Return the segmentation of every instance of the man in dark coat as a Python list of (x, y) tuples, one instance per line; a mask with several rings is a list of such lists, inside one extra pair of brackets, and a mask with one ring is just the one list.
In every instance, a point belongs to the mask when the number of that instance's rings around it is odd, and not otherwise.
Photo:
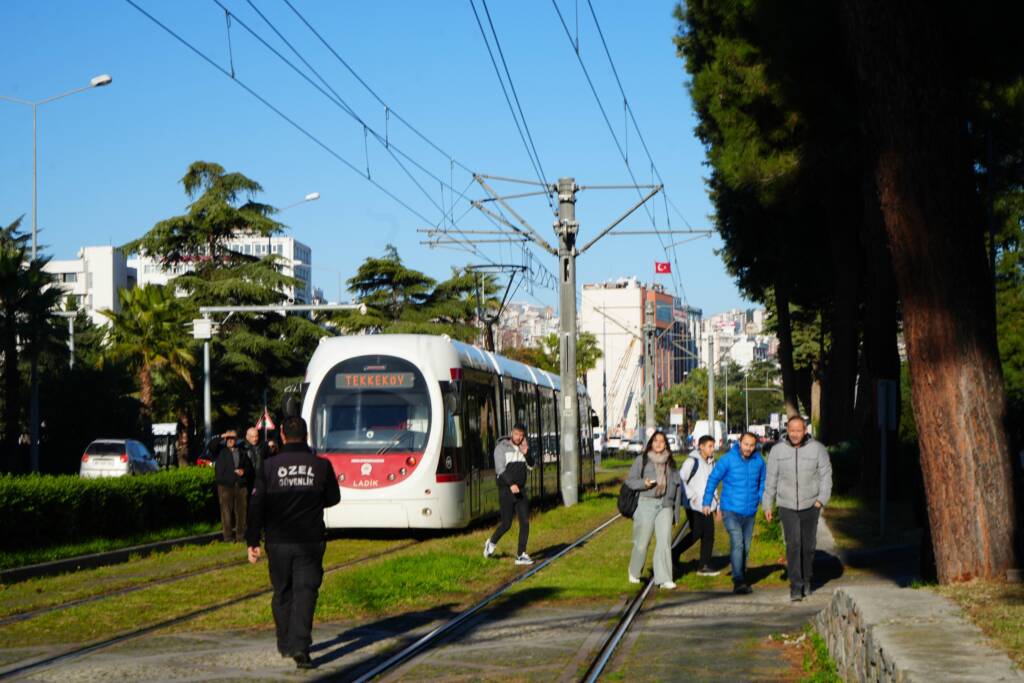
[(229, 430), (211, 440), (207, 448), (215, 464), (215, 480), (217, 484), (222, 526), (223, 538), (224, 542), (243, 541), (245, 533), (249, 490), (254, 479), (254, 468), (248, 456), (238, 442), (237, 431)]
[(324, 509), (340, 502), (340, 489), (331, 464), (325, 459), (317, 457), (307, 445), (307, 426), (301, 417), (288, 417), (282, 424), (283, 445), (279, 454), (264, 461), (262, 471), (256, 478), (250, 504), (249, 522), (246, 534), (249, 562), (256, 563), (261, 556), (260, 537), (264, 535), (271, 582), (274, 592), (271, 605), (276, 627), (278, 652), (283, 656), (292, 657), (300, 669), (314, 668), (309, 652), (312, 641), (313, 616), (323, 575), (323, 558), (326, 547), (325, 538)]

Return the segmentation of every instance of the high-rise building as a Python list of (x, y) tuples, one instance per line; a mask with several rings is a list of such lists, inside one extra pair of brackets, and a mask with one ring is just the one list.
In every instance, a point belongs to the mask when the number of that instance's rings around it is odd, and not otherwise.
[[(311, 248), (291, 237), (283, 236), (264, 237), (252, 234), (238, 236), (226, 242), (226, 246), (237, 253), (261, 258), (271, 253), (279, 257), (277, 262), (282, 273), (297, 280), (299, 285), (286, 288), (283, 293), (294, 303), (307, 304), (313, 302), (313, 293), (311, 281)], [(193, 265), (186, 263), (180, 264), (172, 268), (164, 266), (159, 260), (148, 255), (138, 254), (129, 259), (128, 264), (138, 270), (138, 285), (155, 284), (165, 285), (176, 276), (193, 271)]]
[(658, 285), (644, 285), (634, 278), (622, 278), (608, 282), (583, 285), (579, 322), (580, 331), (594, 334), (603, 353), (596, 366), (587, 373), (587, 382), (593, 407), (607, 428), (610, 435), (632, 436), (637, 431), (644, 379), (642, 334), (650, 305), (656, 340), (653, 374), (657, 396), (683, 380), (691, 369), (698, 366), (696, 340), (700, 327), (701, 310), (686, 306)]
[(55, 281), (53, 285), (63, 290), (66, 295), (74, 298), (76, 307), (87, 311), (96, 324), (105, 324), (109, 320), (99, 312), (103, 310), (120, 311), (119, 290), (136, 286), (137, 276), (135, 268), (130, 267), (121, 251), (112, 246), (90, 246), (79, 249), (76, 259), (50, 260), (43, 269), (54, 276)]

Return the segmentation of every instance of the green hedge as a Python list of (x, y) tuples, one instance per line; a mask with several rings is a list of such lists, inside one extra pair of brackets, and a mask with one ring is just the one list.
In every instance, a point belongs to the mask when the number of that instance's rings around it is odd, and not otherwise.
[(95, 479), (83, 479), (73, 475), (0, 475), (0, 550), (16, 550), (72, 542), (98, 537), (118, 538), (167, 527), (216, 520), (218, 511), (212, 468), (190, 467), (141, 476)]

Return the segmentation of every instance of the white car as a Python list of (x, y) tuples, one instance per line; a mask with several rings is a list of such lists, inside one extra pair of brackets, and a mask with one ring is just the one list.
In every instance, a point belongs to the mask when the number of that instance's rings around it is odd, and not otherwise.
[(622, 447), (622, 441), (620, 437), (609, 437), (605, 440), (604, 449), (604, 453), (614, 457)]
[(675, 434), (670, 433), (666, 435), (667, 441), (670, 448), (673, 452), (678, 452), (680, 449), (680, 442), (679, 437)]
[(626, 446), (626, 453), (633, 455), (638, 455), (644, 452), (645, 443), (642, 440), (634, 439), (630, 440)]
[(80, 477), (87, 478), (116, 477), (135, 474), (143, 474), (155, 472), (159, 469), (158, 463), (142, 442), (130, 439), (98, 439), (90, 443), (81, 459)]

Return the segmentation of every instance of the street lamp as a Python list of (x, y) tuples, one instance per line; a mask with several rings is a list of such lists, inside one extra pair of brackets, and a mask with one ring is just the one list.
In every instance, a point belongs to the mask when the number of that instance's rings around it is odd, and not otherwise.
[[(90, 79), (89, 84), (42, 100), (32, 101), (1, 95), (0, 99), (32, 107), (33, 117), (33, 177), (31, 257), (33, 261), (37, 258), (37, 121), (37, 111), (40, 106), (90, 89), (109, 85), (113, 78), (108, 74), (101, 74)], [(37, 373), (37, 359), (34, 355), (31, 360), (30, 395), (30, 461), (32, 471), (36, 472), (39, 468), (39, 405)]]
[[(286, 206), (278, 210), (278, 214), (305, 203), (315, 201), (320, 198), (320, 192), (310, 192), (301, 200)], [(268, 256), (271, 252), (271, 235), (268, 233)]]
[(37, 256), (37, 128), (37, 111), (40, 106), (90, 89), (109, 85), (112, 81), (112, 77), (108, 74), (101, 74), (90, 79), (89, 84), (51, 97), (36, 101), (32, 101), (6, 96), (0, 96), (0, 99), (32, 107), (33, 116), (33, 194), (32, 217), (32, 247), (31, 254), (33, 261)]

